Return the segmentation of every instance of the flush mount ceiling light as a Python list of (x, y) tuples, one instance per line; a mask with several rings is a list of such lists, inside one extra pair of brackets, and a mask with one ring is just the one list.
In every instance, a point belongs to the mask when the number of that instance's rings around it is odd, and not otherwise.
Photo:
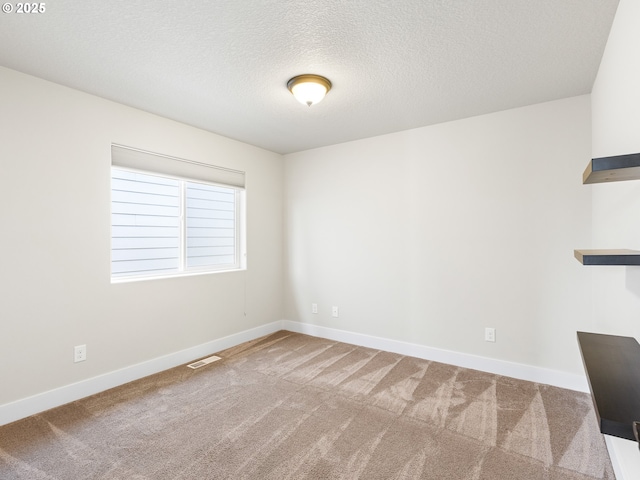
[(299, 102), (308, 106), (315, 104), (321, 101), (332, 86), (331, 82), (326, 78), (318, 75), (310, 74), (305, 74), (291, 78), (287, 83), (287, 87)]

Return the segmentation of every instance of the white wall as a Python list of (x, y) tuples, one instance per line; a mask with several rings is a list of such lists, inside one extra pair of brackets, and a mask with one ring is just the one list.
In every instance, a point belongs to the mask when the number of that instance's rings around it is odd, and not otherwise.
[[(640, 3), (636, 0), (621, 0), (616, 15), (592, 93), (592, 152), (594, 157), (598, 157), (640, 152), (640, 36)], [(597, 331), (640, 338), (640, 269), (636, 267), (599, 267), (593, 269), (593, 304)], [(631, 181), (589, 186), (593, 192), (593, 248), (623, 248), (640, 249), (640, 181)], [(637, 478), (640, 468), (640, 455), (635, 442), (609, 437), (608, 442), (613, 449), (613, 455), (617, 457), (625, 479)]]
[[(282, 318), (283, 241), (282, 234), (282, 156), (29, 76), (0, 67), (0, 216), (2, 220), (0, 286), (0, 405), (198, 345)], [(175, 156), (246, 171), (248, 214), (248, 271), (119, 284), (110, 284), (110, 146), (112, 142)], [(88, 361), (73, 364), (73, 345), (87, 344)]]
[[(591, 330), (590, 273), (573, 258), (573, 249), (590, 243), (591, 190), (581, 185), (581, 174), (590, 156), (590, 96), (583, 96), (302, 152), (285, 156), (285, 221), (287, 249), (285, 284), (285, 316), (291, 320), (583, 375), (576, 339), (576, 330)], [(486, 343), (483, 337), (485, 326), (497, 328), (497, 343)], [(331, 318), (331, 305), (340, 306), (340, 318)], [(319, 303), (320, 314), (311, 315), (311, 302)]]

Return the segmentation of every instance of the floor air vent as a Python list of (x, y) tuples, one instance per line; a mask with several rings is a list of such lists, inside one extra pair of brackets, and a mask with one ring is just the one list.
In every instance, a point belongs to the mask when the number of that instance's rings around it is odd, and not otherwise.
[(186, 365), (192, 369), (196, 369), (204, 366), (221, 359), (221, 357), (215, 356), (210, 356), (210, 357), (200, 360), (191, 364)]

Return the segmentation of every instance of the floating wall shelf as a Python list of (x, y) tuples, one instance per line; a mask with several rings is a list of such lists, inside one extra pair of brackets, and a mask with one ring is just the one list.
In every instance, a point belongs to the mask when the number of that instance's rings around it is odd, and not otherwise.
[[(640, 179), (640, 153), (606, 157), (593, 158), (583, 173), (583, 183), (588, 184)], [(574, 250), (574, 257), (584, 265), (608, 265), (631, 266), (640, 266), (640, 251), (630, 250)]]
[(579, 332), (577, 334), (584, 366), (601, 432), (630, 440), (635, 440), (633, 429), (633, 421), (640, 421), (640, 345), (633, 337), (627, 337)]
[(583, 184), (589, 184), (640, 179), (640, 153), (631, 154), (607, 157), (596, 158), (592, 159), (583, 174)]
[(574, 250), (574, 257), (584, 265), (601, 266), (607, 265), (628, 266), (640, 266), (640, 251), (620, 249), (621, 250)]

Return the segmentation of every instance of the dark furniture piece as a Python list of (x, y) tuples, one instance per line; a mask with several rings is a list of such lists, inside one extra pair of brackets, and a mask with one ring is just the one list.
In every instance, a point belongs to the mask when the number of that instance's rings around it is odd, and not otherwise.
[(632, 337), (628, 337), (581, 332), (577, 332), (578, 340), (586, 373), (588, 379), (593, 401), (601, 433), (636, 441), (634, 433), (634, 422), (640, 421), (640, 344)]

